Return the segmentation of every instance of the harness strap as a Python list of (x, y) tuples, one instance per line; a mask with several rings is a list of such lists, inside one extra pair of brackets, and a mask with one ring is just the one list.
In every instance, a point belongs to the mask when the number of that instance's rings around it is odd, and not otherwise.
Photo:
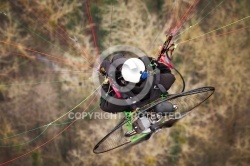
[(135, 95), (135, 94), (128, 89), (124, 87), (122, 87), (121, 90), (125, 91), (126, 89), (126, 92), (122, 92), (122, 98), (127, 99), (125, 100), (128, 105), (133, 109), (134, 109), (138, 108), (137, 104), (141, 102), (139, 100)]
[(163, 94), (166, 94), (167, 92), (167, 91), (161, 83), (160, 85), (160, 73), (159, 69), (156, 69), (155, 79), (155, 83), (159, 89), (160, 89)]
[(138, 108), (136, 104), (130, 99), (132, 98), (128, 98), (127, 100), (126, 98), (126, 103), (133, 109), (134, 109)]
[(164, 88), (162, 84), (157, 84), (158, 88), (160, 89), (163, 94), (166, 94), (167, 92), (165, 88)]

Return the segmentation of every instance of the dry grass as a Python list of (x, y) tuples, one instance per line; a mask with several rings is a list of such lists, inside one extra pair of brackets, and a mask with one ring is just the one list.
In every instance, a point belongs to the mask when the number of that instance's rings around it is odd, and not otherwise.
[[(20, 163), (24, 165), (38, 164), (43, 165), (118, 165), (122, 166), (135, 165), (244, 165), (250, 164), (249, 151), (249, 137), (250, 130), (249, 120), (250, 116), (248, 107), (250, 86), (249, 72), (250, 68), (249, 47), (249, 30), (243, 30), (224, 36), (213, 36), (207, 39), (194, 40), (178, 45), (175, 54), (175, 62), (176, 66), (186, 79), (187, 90), (203, 86), (214, 86), (216, 90), (215, 94), (205, 103), (171, 129), (167, 129), (155, 134), (150, 140), (129, 149), (116, 150), (100, 155), (93, 154), (92, 150), (97, 141), (103, 136), (116, 124), (118, 120), (80, 120), (58, 138), (37, 153), (13, 163), (14, 166)], [(18, 49), (1, 43), (0, 58), (1, 70), (0, 74), (1, 84), (63, 81), (58, 83), (18, 86), (13, 86), (0, 85), (0, 134), (1, 138), (48, 123), (71, 109), (92, 92), (94, 87), (89, 73), (72, 72), (84, 69), (80, 67), (60, 61), (47, 61), (56, 59), (48, 57), (38, 59), (36, 55), (24, 49), (20, 45), (31, 48), (68, 60), (91, 66), (95, 63), (95, 49), (88, 24), (85, 3), (77, 0), (64, 2), (46, 0), (39, 2), (21, 1), (17, 3), (1, 2), (0, 7), (6, 9), (7, 16), (1, 20), (0, 29), (0, 39), (6, 41), (18, 44)], [(112, 32), (101, 39), (105, 48), (119, 44), (130, 45), (141, 49), (151, 56), (155, 56), (159, 45), (165, 40), (164, 32), (172, 26), (172, 27), (193, 2), (187, 1), (179, 1), (174, 3), (164, 2), (161, 8), (163, 16), (149, 10), (147, 5), (148, 1), (119, 1), (119, 3), (107, 3), (98, 1), (102, 20), (98, 28)], [(250, 2), (246, 1), (232, 1), (224, 3), (200, 24), (181, 35), (181, 42), (200, 35), (249, 15), (247, 6)], [(27, 151), (44, 142), (62, 129), (61, 127), (51, 127), (42, 138), (29, 145), (20, 148), (0, 149), (0, 163)], [(236, 24), (208, 35), (216, 35), (244, 27), (249, 26), (249, 19)], [(21, 137), (5, 141), (1, 141), (1, 145), (14, 144), (32, 139), (35, 134), (28, 134)], [(190, 21), (186, 21), (182, 30), (197, 22), (202, 16), (197, 14), (199, 8), (193, 10), (194, 16)], [(91, 99), (88, 100), (74, 111), (81, 111), (86, 108)], [(180, 13), (171, 15), (171, 5), (175, 9), (180, 9)], [(16, 56), (9, 53), (14, 51), (24, 55)], [(177, 85), (172, 91), (179, 91)], [(41, 36), (35, 35), (32, 30)], [(74, 43), (73, 38), (79, 41)], [(112, 27), (110, 30), (112, 14)], [(41, 19), (47, 16), (45, 21)], [(96, 100), (94, 105), (99, 104)], [(69, 120), (65, 118), (61, 120)]]

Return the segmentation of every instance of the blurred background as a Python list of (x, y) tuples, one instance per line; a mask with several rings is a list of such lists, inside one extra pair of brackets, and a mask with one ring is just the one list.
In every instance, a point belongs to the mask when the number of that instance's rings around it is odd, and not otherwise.
[[(149, 166), (168, 165), (236, 165), (241, 166), (250, 164), (250, 112), (249, 108), (250, 94), (250, 81), (249, 77), (250, 65), (249, 47), (250, 43), (250, 19), (250, 0), (140, 0), (136, 1), (122, 0), (67, 0), (63, 1), (55, 0), (43, 0), (39, 1), (23, 0), (0, 0), (0, 165), (73, 165), (117, 165), (122, 166), (145, 165)], [(128, 45), (139, 48), (150, 56), (157, 57), (158, 48), (165, 42), (166, 35), (175, 32), (174, 40), (177, 45), (174, 55), (174, 65), (182, 74), (186, 82), (186, 91), (203, 86), (214, 86), (216, 90), (213, 96), (173, 127), (157, 133), (148, 141), (128, 149), (123, 148), (99, 155), (94, 154), (92, 150), (96, 143), (117, 124), (117, 119), (95, 119), (88, 117), (74, 121), (67, 116), (71, 112), (102, 112), (99, 108), (99, 97), (96, 88), (93, 83), (92, 73), (98, 71), (94, 66), (101, 52), (114, 45)], [(170, 92), (176, 93), (181, 91), (181, 79), (176, 75), (177, 80)]]

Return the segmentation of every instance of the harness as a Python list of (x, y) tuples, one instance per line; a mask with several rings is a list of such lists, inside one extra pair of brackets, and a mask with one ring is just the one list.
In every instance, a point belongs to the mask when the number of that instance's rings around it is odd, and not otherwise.
[[(147, 94), (142, 94), (150, 97), (148, 98), (143, 98), (144, 101), (143, 102), (139, 100), (138, 95), (140, 96), (140, 93), (138, 94), (133, 93), (131, 89), (130, 91), (127, 87), (120, 87), (119, 89), (116, 87), (114, 87), (111, 85), (113, 89), (118, 89), (119, 94), (118, 95), (116, 91), (116, 96), (121, 96), (122, 99), (126, 99), (126, 103), (133, 109), (135, 109), (144, 104), (144, 103), (146, 104), (148, 102), (154, 100), (151, 98), (156, 97), (151, 94), (154, 94), (156, 90), (160, 90), (162, 95), (168, 93), (162, 84), (160, 84), (160, 71), (157, 67), (157, 63), (151, 63), (154, 62), (152, 58), (149, 62), (149, 57), (146, 56), (138, 58), (141, 59), (143, 61), (146, 67), (146, 71), (150, 78), (151, 77), (153, 76), (153, 81), (149, 91)], [(145, 86), (147, 86), (146, 84)], [(117, 60), (117, 57), (116, 58)], [(112, 66), (112, 63), (111, 64)]]

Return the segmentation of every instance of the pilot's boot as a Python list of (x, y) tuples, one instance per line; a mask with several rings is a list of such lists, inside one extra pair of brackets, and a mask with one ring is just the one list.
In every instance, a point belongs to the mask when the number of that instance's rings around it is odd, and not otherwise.
[(154, 109), (156, 113), (171, 113), (175, 111), (176, 109), (176, 105), (174, 105), (171, 103), (167, 101), (160, 103), (156, 105)]

